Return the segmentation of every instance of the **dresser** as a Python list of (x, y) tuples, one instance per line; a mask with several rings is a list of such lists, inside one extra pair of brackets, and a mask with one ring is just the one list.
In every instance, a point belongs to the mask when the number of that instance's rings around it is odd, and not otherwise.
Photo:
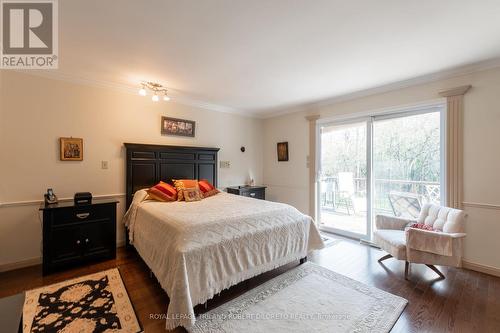
[(100, 259), (111, 259), (116, 257), (116, 207), (118, 202), (115, 200), (93, 199), (92, 204), (86, 205), (75, 205), (72, 201), (49, 205), (42, 204), (40, 210), (43, 214), (43, 275), (48, 274), (56, 270)]
[(259, 199), (265, 200), (265, 191), (266, 187), (264, 186), (234, 186), (232, 187), (227, 187), (226, 190), (228, 193), (245, 196), (254, 198)]

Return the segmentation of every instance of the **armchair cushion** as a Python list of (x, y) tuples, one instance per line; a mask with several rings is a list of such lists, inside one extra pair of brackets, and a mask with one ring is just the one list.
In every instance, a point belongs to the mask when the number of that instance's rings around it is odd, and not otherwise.
[(406, 231), (406, 244), (408, 251), (415, 250), (432, 253), (445, 256), (449, 256), (460, 255), (460, 254), (453, 253), (453, 245), (454, 239), (465, 237), (465, 234), (461, 233), (446, 233), (426, 230), (413, 228), (408, 228)]
[(391, 216), (383, 215), (376, 215), (375, 222), (377, 230), (378, 229), (404, 230), (407, 226), (416, 222), (415, 220), (408, 219)]
[(417, 222), (417, 223), (432, 226), (433, 229), (447, 233), (460, 233), (464, 232), (464, 226), (465, 212), (461, 210), (431, 204), (427, 204), (423, 207)]
[(401, 230), (380, 229), (375, 231), (374, 232), (374, 243), (381, 247), (384, 250), (389, 253), (395, 258), (401, 260), (406, 260), (406, 246), (405, 231)]

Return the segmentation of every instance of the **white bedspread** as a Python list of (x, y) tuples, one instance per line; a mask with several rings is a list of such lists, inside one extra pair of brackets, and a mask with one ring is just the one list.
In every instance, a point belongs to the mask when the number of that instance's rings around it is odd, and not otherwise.
[(129, 228), (129, 239), (140, 255), (154, 273), (170, 299), (167, 314), (166, 328), (171, 329), (177, 326), (190, 327), (195, 321), (193, 306), (203, 303), (221, 291), (249, 278), (306, 256), (308, 252), (324, 246), (318, 231), (312, 219), (289, 205), (223, 193), (195, 202), (167, 202), (143, 201), (146, 195), (145, 190), (136, 193), (132, 204), (124, 219), (125, 223)]

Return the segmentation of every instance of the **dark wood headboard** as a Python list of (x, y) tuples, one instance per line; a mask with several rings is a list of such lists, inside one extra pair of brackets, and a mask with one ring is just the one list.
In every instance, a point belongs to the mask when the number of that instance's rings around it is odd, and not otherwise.
[(171, 183), (171, 179), (207, 179), (217, 187), (217, 155), (220, 148), (212, 148), (181, 146), (158, 145), (144, 144), (125, 143), (126, 151), (126, 204), (127, 210), (132, 201), (133, 195), (137, 190), (153, 186), (160, 181)]

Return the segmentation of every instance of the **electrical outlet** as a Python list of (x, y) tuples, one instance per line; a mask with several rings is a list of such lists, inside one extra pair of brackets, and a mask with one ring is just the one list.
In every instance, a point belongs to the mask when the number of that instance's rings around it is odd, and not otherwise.
[(101, 161), (101, 169), (108, 169), (108, 161)]
[(230, 161), (220, 161), (220, 168), (230, 168)]

